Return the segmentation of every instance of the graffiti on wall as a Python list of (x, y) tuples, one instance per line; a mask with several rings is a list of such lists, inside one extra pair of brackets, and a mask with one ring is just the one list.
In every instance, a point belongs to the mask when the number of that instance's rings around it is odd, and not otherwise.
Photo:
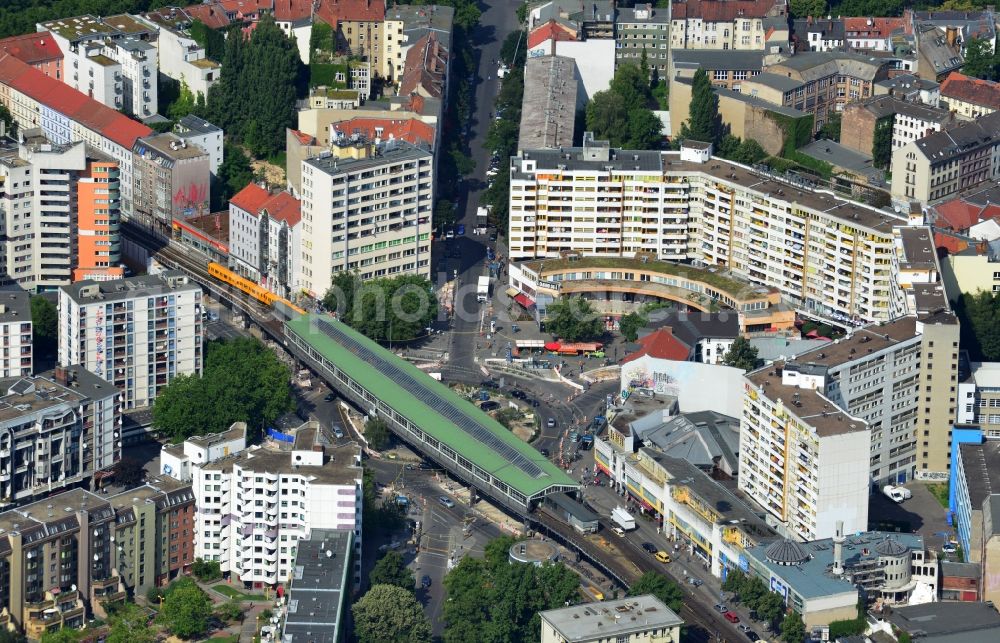
[(174, 194), (172, 200), (173, 207), (175, 212), (179, 212), (185, 218), (207, 214), (209, 209), (208, 203), (209, 197), (209, 189), (208, 184), (196, 184), (192, 183), (180, 188)]

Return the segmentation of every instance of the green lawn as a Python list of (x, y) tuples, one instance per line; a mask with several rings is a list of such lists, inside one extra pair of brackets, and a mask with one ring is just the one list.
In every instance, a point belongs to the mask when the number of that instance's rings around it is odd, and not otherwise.
[(926, 486), (932, 494), (944, 508), (948, 508), (949, 504), (949, 490), (948, 483), (941, 482), (943, 483), (931, 483)]
[(250, 600), (266, 600), (266, 597), (262, 594), (250, 594), (242, 592), (226, 584), (219, 584), (212, 586), (212, 589), (218, 593), (233, 599)]
[(229, 635), (231, 636), (219, 637), (214, 637), (208, 640), (204, 643), (239, 643), (239, 635)]

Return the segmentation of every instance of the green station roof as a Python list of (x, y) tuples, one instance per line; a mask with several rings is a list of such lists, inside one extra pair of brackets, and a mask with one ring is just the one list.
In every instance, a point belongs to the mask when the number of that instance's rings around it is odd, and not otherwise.
[[(480, 409), (422, 371), (341, 322), (329, 316), (310, 314), (285, 323), (287, 328), (383, 402), (429, 435), (518, 492), (529, 498), (536, 496), (553, 486), (576, 487), (576, 482), (537, 451)], [(382, 372), (379, 368), (358, 356), (352, 349), (325, 333), (317, 324), (320, 319), (324, 320), (412, 379), (428, 394), (424, 399), (431, 398), (451, 408), (434, 408)], [(530, 464), (529, 468), (539, 470), (538, 476), (532, 474), (456, 424), (448, 415), (456, 412), (471, 420), (494, 440), (512, 449), (519, 457), (513, 458)]]

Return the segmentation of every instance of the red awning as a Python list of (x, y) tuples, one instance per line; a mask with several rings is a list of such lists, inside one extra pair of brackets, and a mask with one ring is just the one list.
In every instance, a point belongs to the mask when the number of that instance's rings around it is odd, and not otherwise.
[(513, 299), (524, 308), (529, 309), (534, 306), (534, 302), (525, 294), (521, 293), (522, 294), (517, 294)]
[(544, 345), (545, 350), (550, 351), (558, 351), (562, 345), (558, 342), (549, 342)]
[(816, 330), (810, 330), (807, 334), (806, 332), (806, 337), (811, 338), (817, 338), (819, 334)]

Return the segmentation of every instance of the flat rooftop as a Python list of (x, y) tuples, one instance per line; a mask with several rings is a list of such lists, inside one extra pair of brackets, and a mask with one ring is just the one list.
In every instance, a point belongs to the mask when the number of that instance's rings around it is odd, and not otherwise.
[(903, 251), (903, 255), (900, 259), (900, 269), (923, 270), (931, 270), (937, 267), (935, 247), (929, 228), (904, 226), (899, 228)]
[(42, 28), (58, 35), (71, 42), (77, 41), (86, 38), (97, 38), (112, 33), (112, 29), (101, 19), (92, 15), (86, 14), (79, 16), (59, 19), (40, 23)]
[(204, 448), (225, 442), (242, 438), (246, 436), (246, 424), (242, 422), (236, 422), (230, 428), (223, 432), (215, 434), (210, 434), (202, 436), (191, 436), (186, 440), (200, 447)]
[(543, 493), (554, 486), (576, 488), (578, 483), (533, 448), (474, 405), (408, 362), (331, 317), (312, 314), (286, 322), (286, 333), (292, 333), (308, 344), (359, 384), (431, 437), (447, 445), (474, 465), (529, 498)]
[(872, 324), (855, 330), (837, 342), (827, 342), (815, 349), (798, 354), (794, 362), (801, 365), (813, 364), (835, 368), (848, 362), (863, 359), (868, 355), (876, 353), (918, 337), (916, 330), (916, 317), (911, 315), (884, 322)]
[(27, 323), (32, 321), (30, 300), (32, 295), (25, 291), (4, 291), (0, 293), (0, 323)]
[[(968, 602), (943, 601), (911, 606), (894, 607), (887, 619), (893, 625), (923, 641), (939, 641), (938, 637), (948, 637), (948, 641), (956, 643), (960, 641), (974, 643), (1000, 640), (1000, 615), (994, 607), (985, 603)], [(965, 633), (964, 637), (957, 636)]]
[(808, 425), (812, 426), (820, 437), (828, 437), (867, 430), (867, 423), (859, 418), (855, 418), (842, 411), (831, 401), (817, 391), (783, 384), (781, 372), (785, 364), (780, 361), (746, 375), (747, 379), (760, 388), (765, 396), (772, 401), (782, 400), (786, 411), (793, 414)]
[(282, 442), (275, 445), (253, 446), (233, 455), (216, 460), (203, 466), (204, 470), (232, 471), (236, 465), (245, 471), (278, 474), (296, 473), (310, 477), (319, 484), (342, 485), (351, 485), (361, 478), (362, 474), (361, 466), (357, 463), (360, 457), (360, 447), (352, 441), (346, 440), (338, 444), (330, 442), (323, 444), (324, 454), (324, 463), (320, 466), (301, 464), (294, 464), (291, 452)]
[(524, 72), (524, 89), (519, 134), (518, 149), (558, 148), (572, 145), (574, 137), (578, 95), (578, 84), (576, 78), (576, 60), (559, 56), (542, 56), (527, 59)]
[(353, 531), (313, 529), (309, 539), (300, 539), (297, 544), (296, 556), (287, 598), (288, 606), (282, 638), (283, 643), (338, 643), (343, 608), (348, 591), (349, 561), (352, 553)]
[(985, 500), (990, 495), (1000, 493), (1000, 441), (988, 440), (981, 444), (968, 443), (959, 445), (963, 468), (969, 495), (970, 510), (981, 510)]
[(187, 143), (184, 138), (171, 132), (167, 132), (143, 138), (136, 141), (135, 149), (141, 153), (142, 148), (150, 148), (165, 157), (177, 161), (207, 156), (206, 152), (199, 146)]
[(615, 640), (619, 637), (627, 637), (633, 633), (643, 632), (655, 628), (669, 628), (682, 626), (684, 621), (660, 600), (653, 595), (642, 595), (618, 600), (614, 600), (597, 603), (588, 603), (540, 612), (540, 618), (554, 628), (567, 642), (586, 641), (593, 641), (598, 633), (601, 639)]
[(316, 168), (331, 175), (350, 172), (356, 172), (397, 162), (430, 158), (432, 154), (422, 147), (398, 139), (384, 142), (378, 146), (378, 154), (364, 158), (356, 159), (348, 157), (339, 159), (336, 155), (314, 157), (303, 161)]
[(170, 270), (157, 275), (145, 275), (116, 280), (99, 282), (84, 280), (62, 288), (77, 305), (88, 305), (100, 302), (111, 302), (149, 296), (154, 296), (174, 292), (201, 290), (198, 284), (188, 279), (187, 275), (180, 271)]

